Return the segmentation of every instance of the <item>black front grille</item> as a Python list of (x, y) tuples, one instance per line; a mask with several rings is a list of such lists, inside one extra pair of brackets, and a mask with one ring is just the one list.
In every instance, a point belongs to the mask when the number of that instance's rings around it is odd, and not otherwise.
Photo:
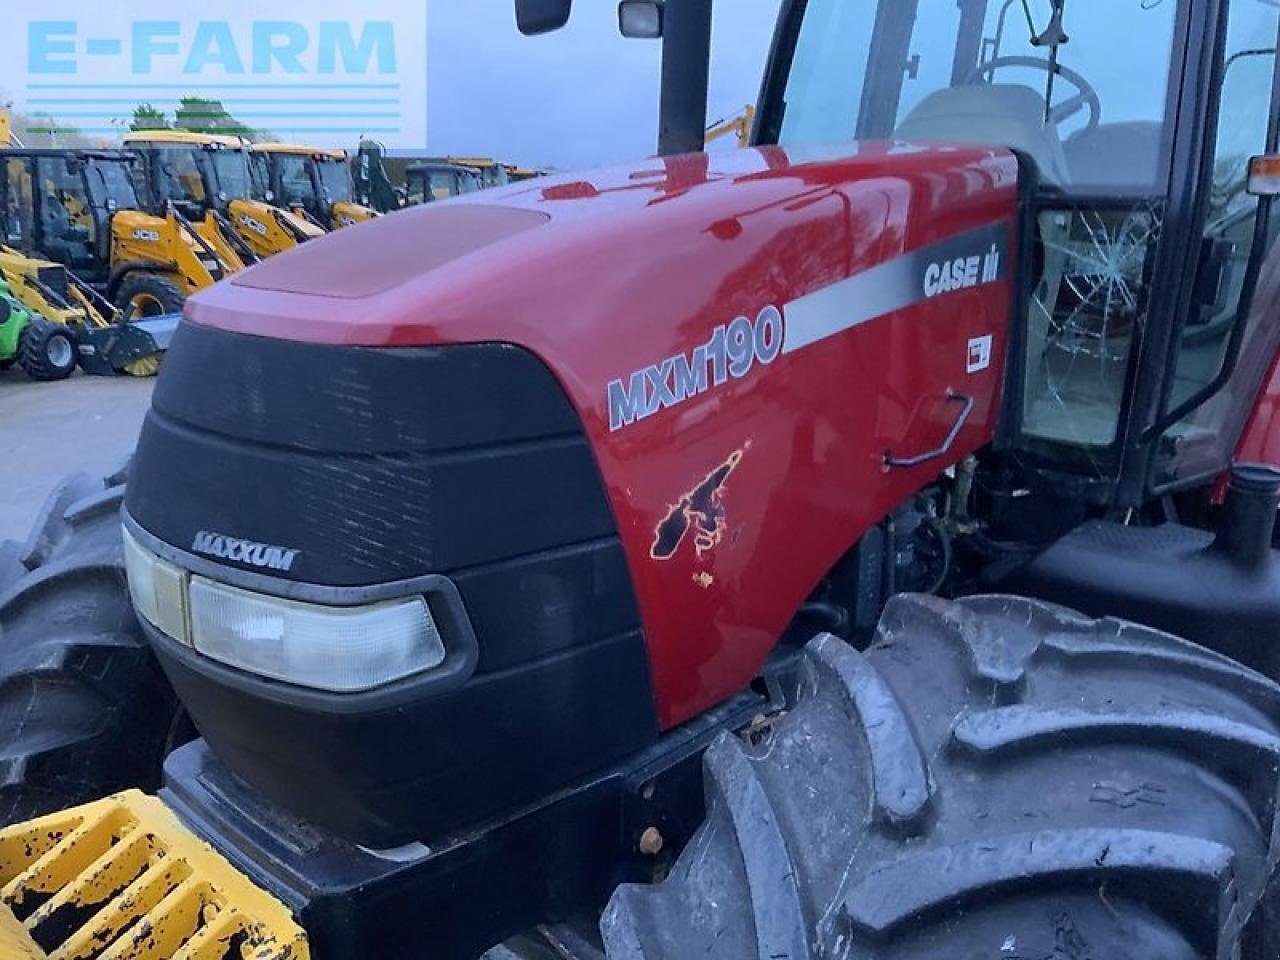
[[(244, 572), (326, 587), (364, 587), (441, 574), (457, 584), (480, 651), (475, 675), (462, 689), (391, 710), (372, 697), (370, 710), (385, 720), (329, 724), (311, 698), (293, 708), (285, 686), (227, 673), (197, 658), (163, 655), (201, 729), (229, 766), (276, 798), (367, 843), (436, 831), (493, 804), (553, 787), (652, 740), (656, 732), (642, 632), (627, 565), (600, 475), (580, 421), (552, 373), (533, 354), (503, 343), (392, 350), (312, 345), (234, 334), (184, 323), (172, 342), (131, 471), (126, 510), (144, 530), (180, 551), (198, 554), (197, 534), (213, 534), (298, 551), (288, 571), (259, 569), (219, 559), (231, 579)], [(346, 782), (361, 798), (332, 805), (332, 757), (339, 753), (366, 770)], [(372, 749), (368, 738), (404, 741), (404, 750)], [(477, 764), (498, 779), (498, 785), (474, 783)], [(349, 715), (352, 701), (335, 697), (333, 709)], [(446, 804), (439, 792), (443, 780), (455, 796)], [(311, 734), (329, 730), (329, 744)]]

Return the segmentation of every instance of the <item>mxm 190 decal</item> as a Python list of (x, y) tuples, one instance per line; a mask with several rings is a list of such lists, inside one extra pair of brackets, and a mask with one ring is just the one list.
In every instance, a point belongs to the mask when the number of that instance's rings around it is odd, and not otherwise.
[(679, 354), (631, 374), (627, 381), (615, 380), (608, 385), (608, 400), (611, 431), (615, 431), (700, 395), (733, 379), (744, 378), (757, 363), (769, 365), (780, 355), (784, 340), (783, 314), (776, 306), (770, 305), (762, 309), (754, 322), (744, 315), (727, 324), (716, 327), (707, 343), (698, 346), (689, 354)]

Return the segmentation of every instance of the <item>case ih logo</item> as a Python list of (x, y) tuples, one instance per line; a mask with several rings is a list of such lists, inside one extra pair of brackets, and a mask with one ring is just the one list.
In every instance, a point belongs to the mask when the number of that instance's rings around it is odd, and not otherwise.
[(611, 431), (617, 431), (664, 409), (681, 404), (729, 381), (746, 377), (756, 363), (770, 365), (782, 351), (785, 330), (782, 312), (776, 306), (770, 305), (762, 309), (754, 323), (746, 316), (739, 317), (729, 324), (717, 326), (708, 342), (694, 349), (690, 355), (680, 354), (631, 374), (627, 381), (615, 380), (608, 385), (608, 402)]
[(929, 264), (925, 271), (924, 288), (925, 295), (930, 298), (957, 290), (974, 287), (995, 281), (1000, 276), (1000, 249), (994, 244), (985, 256), (961, 257), (950, 261)]
[(227, 560), (265, 569), (288, 572), (301, 551), (232, 538), (220, 534), (201, 531), (194, 538), (192, 549), (195, 553)]

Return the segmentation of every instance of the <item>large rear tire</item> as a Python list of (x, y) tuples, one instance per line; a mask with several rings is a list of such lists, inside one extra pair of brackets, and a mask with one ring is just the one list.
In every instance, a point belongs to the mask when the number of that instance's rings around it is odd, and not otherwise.
[(123, 495), (123, 474), (101, 481), (82, 474), (64, 481), (49, 498), (25, 545), (0, 544), (0, 826), (136, 786), (151, 790), (159, 786), (163, 758), (178, 728), (176, 699), (146, 643), (132, 610), (126, 583), (119, 512)]
[(1095, 621), (1021, 597), (980, 597), (952, 603), (926, 597), (899, 597), (885, 611), (875, 644), (864, 656), (829, 634), (812, 641), (805, 653), (798, 701), (761, 743), (723, 736), (704, 756), (708, 816), (661, 885), (619, 887), (601, 922), (610, 958), (838, 958), (888, 960), (1229, 960), (1242, 940), (1262, 959), (1261, 930), (1247, 927), (1277, 862), (1277, 790), (1280, 773), (1280, 687), (1234, 662), (1164, 634), (1110, 620)]

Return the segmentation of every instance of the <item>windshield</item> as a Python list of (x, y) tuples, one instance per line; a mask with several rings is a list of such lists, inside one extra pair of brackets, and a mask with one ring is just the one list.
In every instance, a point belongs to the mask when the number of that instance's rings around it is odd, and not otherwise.
[(796, 42), (779, 135), (780, 143), (825, 143), (858, 138), (936, 140), (1009, 146), (1034, 158), (1046, 183), (1081, 192), (1161, 192), (1172, 127), (1172, 65), (1179, 0), (1061, 0), (1061, 20), (1056, 20), (1051, 0), (808, 0)]
[(204, 151), (198, 147), (190, 145), (158, 145), (150, 148), (153, 152), (152, 173), (152, 185), (161, 204), (171, 201), (175, 204), (201, 206), (206, 204), (208, 195), (202, 159)]
[(315, 201), (315, 190), (310, 177), (308, 167), (309, 158), (301, 155), (279, 154), (273, 158), (277, 166), (279, 189), (279, 203), (285, 206), (309, 206)]
[(243, 199), (252, 196), (252, 189), (247, 152), (233, 149), (206, 150), (208, 161), (212, 168), (213, 176), (218, 192), (228, 199)]
[(353, 198), (353, 187), (350, 169), (345, 161), (325, 158), (318, 160), (321, 181), (330, 202), (351, 202)]
[(270, 202), (274, 197), (270, 181), (270, 173), (269, 160), (263, 153), (249, 153), (248, 162), (252, 188), (252, 196), (256, 199)]
[(113, 202), (120, 210), (137, 209), (139, 205), (129, 163), (106, 161), (95, 161), (89, 165), (89, 182), (92, 191), (98, 203)]

